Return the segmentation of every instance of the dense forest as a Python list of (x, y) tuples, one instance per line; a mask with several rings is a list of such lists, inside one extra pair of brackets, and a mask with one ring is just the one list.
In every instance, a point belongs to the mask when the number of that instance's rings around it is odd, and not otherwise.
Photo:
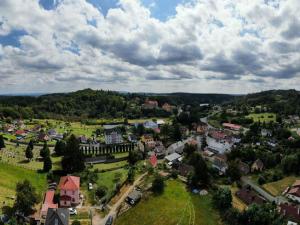
[(287, 115), (291, 115), (300, 114), (300, 92), (295, 90), (270, 90), (267, 91), (256, 93), (246, 95), (235, 98), (235, 103), (234, 103), (236, 107), (241, 109), (245, 106), (250, 107), (255, 107), (260, 106), (265, 108), (265, 111), (272, 112), (278, 114)]
[[(121, 93), (109, 91), (85, 89), (80, 91), (69, 93), (49, 94), (36, 97), (26, 96), (0, 96), (0, 117), (23, 118), (23, 119), (32, 118), (50, 118), (63, 119), (67, 118), (72, 119), (105, 118), (129, 118), (151, 117), (155, 116), (164, 117), (170, 116), (171, 113), (165, 111), (160, 108), (165, 102), (175, 106), (182, 105), (187, 105), (196, 106), (202, 103), (208, 103), (212, 104), (221, 103), (232, 100), (234, 96), (222, 94), (194, 94), (182, 93), (160, 94)], [(160, 107), (155, 109), (144, 109), (142, 106), (146, 99), (157, 100)]]

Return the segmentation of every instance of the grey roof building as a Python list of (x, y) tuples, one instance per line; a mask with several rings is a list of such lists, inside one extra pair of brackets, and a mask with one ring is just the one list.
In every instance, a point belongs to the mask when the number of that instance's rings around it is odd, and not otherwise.
[(63, 208), (53, 209), (49, 208), (47, 214), (46, 218), (45, 225), (68, 225), (69, 223), (69, 210), (67, 208)]

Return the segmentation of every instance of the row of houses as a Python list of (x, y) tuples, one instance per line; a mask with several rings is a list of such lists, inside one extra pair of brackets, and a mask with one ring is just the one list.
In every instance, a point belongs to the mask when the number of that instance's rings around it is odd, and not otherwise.
[(69, 207), (75, 207), (80, 204), (81, 199), (80, 194), (80, 177), (72, 176), (68, 175), (68, 176), (61, 177), (58, 187), (59, 191), (59, 202), (56, 204), (54, 200), (56, 191), (56, 183), (49, 184), (48, 190), (45, 194), (40, 214), (41, 221), (44, 221), (45, 225), (69, 225)]

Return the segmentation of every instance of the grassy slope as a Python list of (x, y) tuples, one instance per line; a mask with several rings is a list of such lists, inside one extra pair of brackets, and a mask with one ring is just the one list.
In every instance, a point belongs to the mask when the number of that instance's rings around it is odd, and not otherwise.
[(297, 179), (300, 179), (299, 177), (289, 176), (290, 177), (285, 177), (284, 179), (274, 182), (268, 183), (263, 185), (263, 188), (269, 192), (271, 194), (275, 196), (280, 195), (281, 195), (284, 190), (289, 186), (293, 184)]
[(25, 179), (29, 180), (36, 189), (37, 192), (40, 196), (42, 199), (42, 194), (46, 189), (46, 175), (44, 174), (39, 174), (34, 171), (29, 170), (19, 167), (2, 163), (1, 161), (0, 163), (0, 178), (1, 176), (0, 183), (0, 203), (2, 204), (3, 201), (5, 201), (7, 206), (8, 205), (12, 205), (13, 201), (14, 200), (8, 199), (11, 197), (15, 195), (15, 190), (17, 182), (23, 181)]
[(254, 122), (264, 122), (268, 123), (272, 121), (275, 122), (276, 122), (276, 114), (272, 113), (261, 113), (257, 114), (253, 113), (246, 117), (251, 118), (252, 118)]
[(193, 195), (186, 191), (184, 184), (177, 181), (168, 181), (164, 194), (156, 197), (150, 196), (149, 198), (145, 198), (135, 207), (119, 217), (116, 223), (118, 225), (128, 225), (126, 224), (135, 225), (174, 225), (179, 224), (183, 225), (187, 224), (202, 225), (214, 225), (221, 224), (219, 221), (219, 217), (215, 210), (212, 208), (210, 196), (205, 196)]

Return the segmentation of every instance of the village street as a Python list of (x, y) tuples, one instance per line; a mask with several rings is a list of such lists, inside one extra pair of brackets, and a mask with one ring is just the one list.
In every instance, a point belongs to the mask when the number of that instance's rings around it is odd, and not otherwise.
[(116, 214), (117, 216), (117, 211), (120, 206), (125, 200), (129, 193), (134, 190), (134, 188), (140, 184), (143, 179), (147, 174), (148, 173), (144, 173), (136, 179), (134, 183), (130, 186), (128, 188), (114, 205), (110, 206), (108, 206), (110, 210), (108, 214), (103, 218), (101, 218), (97, 215), (96, 214), (93, 218), (93, 225), (105, 225), (105, 223), (110, 216), (112, 216), (115, 220)]
[(270, 194), (257, 185), (251, 180), (247, 177), (242, 177), (241, 179), (244, 184), (248, 185), (261, 195), (268, 201), (270, 202), (274, 202), (279, 205), (279, 204), (289, 202), (282, 196), (277, 196), (275, 197)]

